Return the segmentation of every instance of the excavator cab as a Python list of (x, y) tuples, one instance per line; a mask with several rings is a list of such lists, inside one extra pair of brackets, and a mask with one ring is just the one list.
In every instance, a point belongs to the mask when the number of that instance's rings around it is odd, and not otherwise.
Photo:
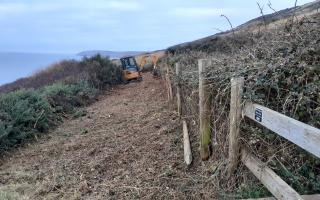
[(124, 57), (120, 59), (122, 67), (122, 78), (123, 82), (127, 82), (131, 80), (136, 80), (140, 81), (142, 80), (142, 76), (140, 70), (134, 57), (132, 56), (128, 56), (130, 57)]

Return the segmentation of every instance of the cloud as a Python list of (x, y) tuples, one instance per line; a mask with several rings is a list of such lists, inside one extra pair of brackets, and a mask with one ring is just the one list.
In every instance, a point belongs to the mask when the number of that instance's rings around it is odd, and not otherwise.
[(92, 10), (96, 12), (105, 11), (103, 12), (110, 11), (137, 11), (143, 9), (143, 5), (137, 1), (131, 0), (107, 0), (109, 1), (101, 0), (90, 1), (84, 0), (79, 0), (75, 1), (73, 0), (66, 2), (62, 0), (57, 0), (54, 2), (49, 2), (45, 1), (35, 2), (32, 1), (28, 2), (0, 2), (0, 14), (4, 15), (7, 14), (16, 14), (35, 13), (54, 12), (64, 10), (73, 10), (77, 11), (81, 13), (83, 12), (87, 12), (88, 10)]
[(181, 7), (179, 8), (173, 9), (170, 13), (174, 15), (179, 17), (198, 18), (204, 18), (217, 17), (221, 15), (222, 14), (230, 15), (235, 13), (237, 12), (233, 9), (229, 8), (221, 8), (223, 9), (215, 8), (196, 7), (184, 7), (186, 8)]
[(139, 3), (135, 1), (108, 1), (103, 5), (107, 8), (114, 9), (120, 11), (137, 11), (141, 10), (143, 6)]
[(35, 12), (44, 12), (55, 11), (61, 9), (63, 6), (59, 4), (47, 3), (40, 4), (16, 3), (0, 3), (0, 12), (3, 13), (9, 13), (7, 14), (14, 13)]

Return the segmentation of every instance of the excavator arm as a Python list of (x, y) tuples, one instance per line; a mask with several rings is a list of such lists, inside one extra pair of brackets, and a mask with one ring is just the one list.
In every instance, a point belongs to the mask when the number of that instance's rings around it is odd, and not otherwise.
[(154, 70), (157, 66), (157, 63), (159, 59), (159, 56), (156, 54), (146, 54), (148, 55), (144, 55), (140, 58), (139, 65), (141, 71), (145, 66), (147, 63), (147, 58), (151, 57), (152, 62)]

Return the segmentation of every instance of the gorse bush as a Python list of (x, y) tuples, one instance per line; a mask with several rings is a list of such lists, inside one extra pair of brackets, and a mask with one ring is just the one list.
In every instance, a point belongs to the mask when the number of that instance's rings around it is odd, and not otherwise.
[[(49, 131), (53, 127), (59, 124), (67, 114), (73, 114), (77, 112), (77, 108), (85, 106), (91, 103), (95, 100), (99, 90), (111, 85), (119, 83), (121, 75), (121, 69), (111, 63), (109, 59), (99, 56), (87, 58), (80, 62), (73, 61), (67, 62), (65, 61), (53, 67), (51, 67), (38, 73), (34, 76), (26, 79), (27, 83), (26, 87), (9, 93), (0, 95), (0, 152), (6, 151), (10, 148), (21, 144), (37, 135), (40, 135)], [(13, 84), (11, 89), (23, 87), (23, 84), (18, 86)], [(49, 78), (47, 82), (42, 76)], [(70, 66), (66, 65), (70, 62)]]
[(87, 105), (93, 101), (99, 91), (92, 87), (86, 82), (78, 82), (80, 83), (67, 85), (62, 83), (58, 83), (36, 90), (21, 90), (2, 95), (0, 97), (0, 150), (6, 150), (15, 145), (19, 144), (37, 134), (48, 132), (51, 127), (53, 127), (59, 123), (65, 114), (71, 114), (75, 112), (77, 107), (81, 107)]
[(40, 95), (40, 93), (36, 91), (32, 91), (20, 90), (21, 91), (14, 92), (4, 95), (0, 96), (0, 140), (1, 138), (0, 149), (5, 150), (12, 146), (16, 144), (20, 144), (23, 140), (27, 139), (34, 134), (40, 132), (44, 132), (48, 131), (51, 126), (53, 126), (56, 117), (53, 112), (53, 110), (48, 101)]
[(103, 87), (120, 83), (121, 79), (121, 75), (122, 71), (120, 67), (118, 67), (114, 64), (108, 59), (99, 55), (90, 58), (86, 58), (80, 63), (86, 67), (83, 67), (87, 70), (88, 80), (93, 86), (99, 89), (102, 89)]
[(78, 107), (85, 106), (92, 102), (95, 97), (97, 94), (98, 90), (90, 86), (87, 82), (82, 81), (76, 84), (69, 84), (69, 85), (61, 83), (57, 83), (50, 86), (47, 86), (42, 89), (41, 88), (42, 94), (42, 96), (46, 98), (46, 99), (53, 108), (55, 113), (68, 113), (72, 112), (75, 107)]

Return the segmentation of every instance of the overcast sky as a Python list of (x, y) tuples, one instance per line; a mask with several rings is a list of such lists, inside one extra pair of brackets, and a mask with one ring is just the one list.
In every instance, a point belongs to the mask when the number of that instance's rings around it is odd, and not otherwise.
[[(257, 0), (164, 0), (159, 1), (149, 0), (0, 0), (0, 52), (40, 52), (75, 53), (85, 50), (151, 50), (162, 49), (175, 44), (193, 40), (213, 34), (217, 32), (216, 28), (223, 30), (229, 29), (227, 22), (219, 16), (223, 14), (227, 15), (235, 27), (259, 15), (259, 10), (256, 4)], [(294, 0), (270, 0), (274, 9), (278, 10), (294, 6)], [(265, 14), (271, 12), (267, 5), (268, 0), (258, 0), (263, 5)], [(299, 6), (312, 1), (309, 0), (298, 0)]]

